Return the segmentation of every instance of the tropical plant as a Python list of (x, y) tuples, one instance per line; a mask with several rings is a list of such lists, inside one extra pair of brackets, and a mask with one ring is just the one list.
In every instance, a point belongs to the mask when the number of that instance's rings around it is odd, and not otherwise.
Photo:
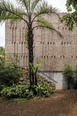
[[(56, 9), (49, 5), (48, 4), (48, 3), (43, 0), (15, 0), (17, 5), (15, 7), (12, 3), (8, 2), (4, 1), (6, 0), (1, 0), (0, 3), (0, 22), (7, 20), (10, 20), (11, 22), (12, 23), (19, 20), (19, 21), (23, 20), (26, 23), (27, 27), (27, 32), (25, 29), (25, 33), (28, 33), (24, 35), (26, 36), (24, 37), (26, 37), (27, 34), (27, 40), (26, 38), (27, 42), (29, 54), (29, 72), (30, 87), (30, 89), (32, 85), (34, 85), (33, 81), (34, 83), (33, 76), (34, 74), (31, 69), (31, 65), (30, 64), (33, 64), (34, 60), (33, 53), (33, 39), (34, 35), (33, 32), (35, 28), (40, 27), (47, 28), (51, 30), (56, 31), (61, 37), (61, 34), (55, 29), (53, 27), (50, 22), (49, 24), (48, 21), (43, 17), (41, 16), (46, 14), (48, 15), (52, 13), (56, 14), (58, 17), (57, 11)], [(32, 25), (35, 23), (33, 22), (36, 22), (36, 26)]]
[(53, 91), (52, 87), (49, 86), (48, 83), (37, 83), (37, 87), (35, 84), (34, 88), (35, 86), (35, 90), (38, 96), (41, 97), (46, 97), (50, 96), (50, 95)]
[(31, 69), (31, 70), (33, 73), (33, 80), (34, 82), (33, 81), (34, 85), (37, 85), (37, 76), (36, 78), (37, 74), (36, 76), (38, 69), (39, 67), (40, 69), (40, 67), (44, 61), (45, 60), (40, 60), (42, 61), (39, 61), (36, 65), (35, 67), (34, 65), (30, 63)]
[(5, 86), (0, 93), (1, 93), (1, 96), (3, 96), (9, 99), (16, 98), (25, 98), (29, 99), (33, 97), (33, 96), (32, 92), (29, 91), (29, 87), (26, 85), (12, 85), (14, 86), (7, 87)]
[[(0, 90), (0, 95), (9, 99), (16, 98), (24, 98), (29, 99), (34, 97), (33, 93), (29, 91), (29, 88), (30, 84), (28, 84), (28, 83), (24, 84), (23, 83), (19, 85), (15, 85), (15, 84), (9, 87), (3, 86), (1, 92)], [(37, 83), (37, 87), (35, 84), (34, 87), (37, 94), (37, 96), (42, 97), (46, 97), (50, 96), (53, 91), (52, 87), (50, 87), (48, 83)]]
[(74, 26), (77, 26), (77, 0), (67, 0), (66, 4), (67, 10), (68, 12), (72, 11), (72, 13), (68, 13), (62, 17), (61, 22), (65, 22), (65, 24), (69, 29), (70, 30), (72, 31)]

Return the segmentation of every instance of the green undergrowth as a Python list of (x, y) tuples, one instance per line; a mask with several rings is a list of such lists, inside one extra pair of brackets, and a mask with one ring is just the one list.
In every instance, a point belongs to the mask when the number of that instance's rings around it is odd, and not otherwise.
[(33, 101), (39, 99), (39, 97), (35, 97), (30, 99), (22, 98), (16, 98), (8, 99), (4, 97), (0, 97), (0, 102), (22, 102), (29, 101)]
[(12, 99), (16, 99), (20, 100), (18, 99), (23, 100), (21, 99), (25, 100), (23, 99), (28, 100), (38, 98), (43, 97), (46, 98), (44, 97), (48, 97), (54, 92), (52, 88), (53, 87), (49, 87), (51, 86), (47, 84), (49, 83), (43, 83), (39, 82), (36, 87), (34, 84), (33, 88), (34, 88), (36, 92), (36, 96), (32, 91), (29, 91), (29, 86), (30, 88), (29, 80), (27, 83), (23, 83), (19, 85), (14, 85), (9, 87), (5, 86), (3, 86), (1, 91), (0, 92), (1, 97), (8, 99), (8, 100)]

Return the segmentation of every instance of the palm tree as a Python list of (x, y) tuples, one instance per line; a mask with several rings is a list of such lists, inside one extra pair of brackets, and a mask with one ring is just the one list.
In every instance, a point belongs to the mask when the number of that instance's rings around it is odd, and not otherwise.
[[(0, 22), (8, 20), (10, 20), (12, 23), (19, 20), (23, 20), (27, 25), (27, 31), (26, 30), (25, 29), (25, 34), (26, 36), (26, 31), (27, 33), (27, 40), (28, 44), (29, 58), (29, 73), (30, 87), (31, 89), (31, 86), (35, 84), (34, 79), (34, 74), (32, 70), (31, 71), (31, 66), (30, 64), (34, 65), (33, 64), (34, 60), (33, 55), (33, 36), (34, 38), (33, 30), (37, 27), (41, 27), (50, 29), (57, 32), (59, 34), (60, 34), (57, 30), (53, 28), (54, 27), (43, 18), (45, 17), (41, 17), (45, 14), (50, 15), (48, 14), (55, 13), (58, 17), (57, 10), (51, 6), (48, 5), (48, 3), (42, 0), (14, 0), (18, 3), (15, 3), (18, 5), (14, 6), (12, 3), (6, 2), (3, 0), (1, 0), (0, 3)], [(37, 26), (33, 26), (34, 21), (35, 22), (37, 22)]]

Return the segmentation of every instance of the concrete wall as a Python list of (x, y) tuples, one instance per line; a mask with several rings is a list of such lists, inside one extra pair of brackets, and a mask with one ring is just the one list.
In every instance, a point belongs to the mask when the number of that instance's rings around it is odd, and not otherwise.
[(40, 75), (46, 78), (52, 82), (56, 85), (56, 89), (67, 89), (67, 84), (66, 77), (63, 76), (62, 72), (39, 72)]

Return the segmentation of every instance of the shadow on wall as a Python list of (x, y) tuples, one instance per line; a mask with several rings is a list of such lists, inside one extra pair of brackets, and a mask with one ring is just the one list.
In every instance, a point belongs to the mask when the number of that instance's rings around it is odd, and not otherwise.
[(39, 71), (38, 73), (45, 78), (52, 82), (56, 85), (56, 89), (67, 89), (67, 84), (66, 77), (63, 76), (62, 72), (47, 72)]

